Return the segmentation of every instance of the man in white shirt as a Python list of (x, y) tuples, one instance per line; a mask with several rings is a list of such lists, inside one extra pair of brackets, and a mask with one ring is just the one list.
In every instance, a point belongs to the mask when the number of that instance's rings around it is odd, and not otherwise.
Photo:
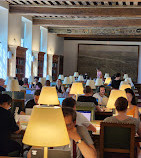
[(98, 100), (98, 104), (101, 105), (107, 105), (108, 99), (105, 95), (105, 88), (102, 84), (99, 88), (99, 92), (94, 94), (93, 97), (97, 98)]
[[(76, 112), (76, 125), (83, 126), (84, 126), (89, 130), (95, 132), (96, 132), (96, 129), (91, 123), (88, 119), (79, 112)], [(71, 97), (64, 99), (62, 103), (62, 107), (65, 108), (65, 107), (74, 109), (75, 111), (76, 109), (76, 101)]]

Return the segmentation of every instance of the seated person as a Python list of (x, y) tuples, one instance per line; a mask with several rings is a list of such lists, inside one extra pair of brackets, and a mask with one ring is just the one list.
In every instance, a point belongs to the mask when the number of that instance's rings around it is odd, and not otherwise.
[(15, 141), (10, 139), (10, 136), (13, 132), (17, 134), (21, 131), (20, 130), (17, 124), (16, 123), (14, 118), (10, 111), (9, 111), (11, 103), (12, 103), (12, 99), (9, 95), (5, 94), (0, 94), (0, 128), (1, 126), (0, 133), (0, 156), (8, 156), (8, 152), (9, 153), (16, 151), (19, 151), (20, 154), (21, 148), (20, 144)]
[(97, 102), (95, 97), (92, 96), (93, 94), (92, 90), (90, 86), (86, 86), (84, 89), (84, 95), (79, 96), (77, 100), (77, 101), (82, 102), (92, 102), (96, 105), (96, 109), (101, 112), (103, 110), (98, 106), (98, 102)]
[(36, 90), (40, 90), (41, 92), (42, 88), (42, 84), (39, 82), (38, 82), (35, 87), (37, 89), (35, 90), (34, 90), (30, 93), (33, 94), (34, 94)]
[(116, 116), (112, 116), (105, 119), (104, 118), (104, 122), (119, 123), (125, 123), (130, 124), (128, 123), (133, 124), (135, 125), (136, 133), (138, 133), (139, 136), (141, 136), (141, 125), (138, 119), (131, 117), (127, 116), (126, 112), (127, 113), (128, 102), (127, 99), (123, 97), (120, 97), (116, 100), (115, 105), (116, 109), (118, 113), (118, 115)]
[(23, 84), (24, 82), (23, 87), (28, 88), (29, 88), (28, 79), (29, 78), (24, 78)]
[(132, 89), (128, 88), (126, 89), (125, 90), (127, 96), (128, 104), (127, 115), (131, 115), (135, 118), (139, 119), (139, 112), (136, 101), (135, 96), (135, 95)]
[(4, 84), (5, 80), (1, 78), (0, 79), (0, 92), (5, 91), (7, 90), (4, 88)]
[[(97, 156), (96, 150), (93, 144), (93, 142), (87, 130), (84, 126), (77, 126), (76, 128), (76, 115), (75, 111), (71, 108), (64, 108), (62, 109), (66, 125), (68, 133), (70, 140), (70, 145), (61, 146), (59, 147), (54, 147), (54, 149), (62, 150), (66, 151), (70, 151), (71, 153), (71, 157), (73, 158), (75, 156), (76, 158), (80, 158), (82, 157), (81, 155), (86, 158), (96, 158)], [(27, 156), (27, 158), (30, 158), (31, 156), (31, 151), (30, 151)], [(76, 150), (72, 150), (75, 148), (76, 148)], [(73, 155), (74, 154), (76, 155)]]
[(39, 81), (39, 77), (37, 76), (35, 77), (34, 78), (34, 85), (33, 83), (32, 88), (36, 88), (36, 85)]
[(76, 124), (77, 125), (81, 126), (85, 126), (88, 130), (95, 132), (96, 132), (96, 129), (91, 123), (88, 119), (79, 112), (77, 112), (76, 109), (76, 102), (73, 98), (69, 97), (71, 98), (67, 98), (63, 100), (62, 104), (62, 108), (71, 108), (76, 111)]
[(119, 89), (120, 84), (121, 80), (120, 81), (121, 75), (120, 73), (117, 73), (115, 77), (116, 78), (112, 80), (111, 85), (113, 89)]
[(56, 87), (57, 93), (64, 93), (65, 92), (64, 87), (62, 84), (62, 81), (59, 79), (57, 79), (56, 83)]
[(46, 86), (50, 86), (50, 80), (46, 80), (45, 85)]
[(41, 91), (42, 90), (36, 90), (34, 94), (34, 99), (32, 99), (28, 101), (27, 102), (25, 106), (25, 110), (27, 108), (33, 108), (34, 105), (38, 105), (38, 101)]
[[(98, 93), (96, 93), (92, 96), (98, 99), (98, 103), (99, 105), (107, 105), (107, 102), (108, 102), (108, 98), (105, 96), (105, 87), (102, 85), (99, 87), (99, 92)], [(107, 102), (106, 102), (106, 100), (104, 100), (105, 98), (107, 98)], [(103, 99), (104, 98), (104, 99)]]

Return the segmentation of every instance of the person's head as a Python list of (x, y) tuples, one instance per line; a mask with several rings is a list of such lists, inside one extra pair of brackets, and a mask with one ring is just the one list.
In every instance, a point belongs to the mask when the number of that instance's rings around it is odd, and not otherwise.
[(74, 108), (72, 109), (76, 110), (76, 100), (75, 100), (71, 97), (67, 98), (65, 98), (62, 103), (62, 107), (65, 108)]
[(36, 85), (36, 90), (41, 90), (42, 89), (42, 85), (39, 81)]
[(36, 83), (38, 83), (39, 79), (39, 77), (38, 76), (34, 77), (35, 84)]
[(116, 110), (119, 112), (126, 112), (127, 111), (128, 103), (127, 99), (123, 97), (119, 97), (116, 101), (115, 104)]
[(41, 92), (41, 90), (36, 90), (34, 93), (34, 101), (37, 105), (39, 97)]
[(95, 69), (98, 71), (100, 71), (100, 69), (98, 68)]
[(9, 110), (11, 106), (12, 100), (12, 98), (7, 94), (0, 94), (0, 106), (7, 110)]
[(92, 90), (90, 86), (85, 86), (84, 91), (82, 91), (86, 94), (84, 95), (90, 94), (91, 95), (92, 94)]
[(120, 72), (119, 74), (118, 72), (115, 77), (116, 80), (120, 80), (121, 76)]
[(62, 110), (64, 117), (66, 125), (68, 131), (74, 128), (76, 124), (76, 112), (71, 108), (62, 108)]
[(131, 103), (133, 105), (137, 105), (135, 97), (135, 95), (132, 89), (128, 88), (125, 89), (125, 90), (128, 102), (129, 103)]
[(18, 80), (20, 86), (24, 86), (22, 85), (24, 84), (22, 80)]
[(5, 80), (2, 78), (0, 78), (0, 86), (4, 86)]
[(101, 96), (102, 94), (102, 97), (105, 93), (105, 88), (102, 84), (99, 88), (99, 92)]
[(23, 80), (24, 84), (28, 84), (28, 78), (24, 78), (24, 82)]
[(61, 79), (57, 79), (56, 83), (59, 87), (62, 83)]
[(50, 86), (50, 81), (48, 80), (46, 80), (45, 86)]

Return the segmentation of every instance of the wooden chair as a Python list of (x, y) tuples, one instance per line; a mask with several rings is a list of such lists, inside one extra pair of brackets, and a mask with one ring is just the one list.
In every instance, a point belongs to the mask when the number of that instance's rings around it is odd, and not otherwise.
[(100, 133), (100, 158), (134, 158), (135, 156), (135, 125), (131, 124), (127, 124), (111, 123), (101, 122)]

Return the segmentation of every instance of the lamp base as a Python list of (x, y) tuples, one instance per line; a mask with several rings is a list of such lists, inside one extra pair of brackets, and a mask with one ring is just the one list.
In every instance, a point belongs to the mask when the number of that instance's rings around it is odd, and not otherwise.
[(44, 147), (44, 158), (47, 158), (48, 156), (48, 147)]

